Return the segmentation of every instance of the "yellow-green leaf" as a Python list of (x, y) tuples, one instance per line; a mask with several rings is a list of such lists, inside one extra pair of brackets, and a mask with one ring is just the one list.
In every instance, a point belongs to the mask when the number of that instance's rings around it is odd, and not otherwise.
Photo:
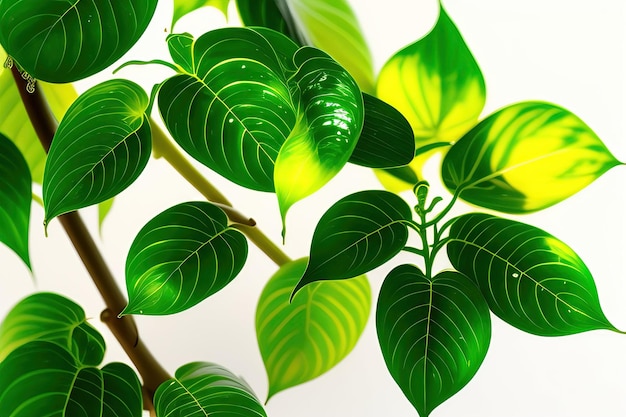
[(593, 131), (579, 118), (567, 110), (552, 104), (543, 102), (522, 102), (507, 107), (489, 116), (457, 142), (448, 152), (442, 164), (442, 177), (446, 186), (453, 192), (457, 192), (462, 199), (479, 206), (509, 213), (525, 213), (540, 210), (562, 201), (585, 187), (611, 168), (620, 164)]
[(303, 288), (293, 300), (289, 301), (292, 290), (304, 272), (308, 259), (302, 258), (284, 266), (269, 280), (260, 297), (256, 315), (256, 328), (258, 342), (269, 379), (269, 388), (268, 399), (278, 392), (311, 380), (326, 372), (338, 363), (353, 349), (365, 326), (371, 307), (371, 292), (368, 280), (364, 275), (349, 280), (316, 282)]
[(185, 15), (203, 7), (213, 7), (223, 13), (226, 18), (228, 7), (230, 0), (174, 0), (174, 6), (173, 17), (171, 26), (172, 30), (177, 21)]

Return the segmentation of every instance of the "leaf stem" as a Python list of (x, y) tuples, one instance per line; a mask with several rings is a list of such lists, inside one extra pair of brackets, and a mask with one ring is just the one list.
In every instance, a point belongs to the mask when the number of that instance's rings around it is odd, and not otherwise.
[[(133, 363), (142, 377), (144, 386), (151, 398), (160, 384), (171, 378), (167, 372), (156, 360), (139, 338), (135, 320), (131, 317), (117, 318), (117, 314), (121, 313), (127, 302), (125, 297), (108, 267), (89, 232), (76, 211), (59, 216), (60, 221), (102, 297), (107, 307), (102, 317)], [(16, 84), (30, 120), (44, 149), (48, 152), (58, 124), (41, 92), (37, 88), (32, 94), (26, 91), (26, 83), (15, 66), (11, 69)]]
[(172, 142), (162, 129), (151, 119), (153, 143), (153, 151), (156, 158), (163, 158), (184, 178), (209, 201), (216, 203), (225, 211), (229, 218), (233, 222), (233, 226), (242, 232), (277, 265), (281, 266), (291, 261), (289, 257), (257, 227), (255, 221), (244, 216), (233, 208), (229, 200), (198, 171)]

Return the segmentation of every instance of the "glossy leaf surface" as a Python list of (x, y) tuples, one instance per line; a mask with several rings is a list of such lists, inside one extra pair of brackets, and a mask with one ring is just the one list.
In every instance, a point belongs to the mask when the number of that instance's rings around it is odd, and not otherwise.
[[(2, 112), (0, 116), (0, 132), (4, 134), (15, 143), (28, 163), (33, 181), (42, 184), (46, 155), (29, 120), (10, 70), (0, 67), (0, 108)], [(41, 90), (57, 120), (61, 120), (66, 111), (78, 95), (72, 84), (50, 84), (43, 82), (37, 82), (37, 88)], [(0, 62), (4, 62), (6, 55), (0, 47)]]
[(105, 342), (99, 332), (87, 322), (84, 310), (72, 301), (59, 295), (51, 293), (35, 293), (22, 300), (15, 306), (11, 310), (0, 325), (0, 362), (14, 350), (23, 345), (32, 341), (46, 341), (55, 343), (72, 353), (79, 363), (90, 366), (100, 365), (105, 351)]
[(30, 270), (29, 247), (28, 243), (31, 197), (31, 177), (28, 165), (18, 148), (6, 137), (0, 133), (0, 241), (6, 245), (19, 256)]
[(257, 338), (269, 380), (269, 388), (268, 399), (278, 392), (311, 380), (328, 371), (348, 355), (355, 345), (363, 331), (369, 315), (371, 304), (371, 290), (367, 278), (363, 275), (350, 280), (318, 282), (306, 287), (290, 302), (290, 293), (306, 269), (307, 259), (303, 258), (285, 265), (269, 280), (261, 294), (257, 308), (256, 319)]
[(173, 35), (168, 38), (171, 55), (182, 72), (166, 81), (159, 92), (159, 108), (168, 130), (185, 151), (202, 163), (237, 184), (260, 191), (276, 191), (283, 216), (293, 203), (315, 191), (339, 171), (347, 161), (357, 142), (363, 123), (362, 95), (350, 75), (324, 53), (309, 47), (298, 49), (297, 45), (281, 34), (262, 28), (225, 28), (208, 32), (196, 40), (187, 35)]
[(505, 108), (487, 117), (453, 146), (447, 154), (442, 165), (442, 177), (446, 186), (452, 191), (460, 192), (460, 197), (474, 205), (510, 213), (524, 213), (543, 209), (564, 200), (585, 187), (605, 172), (619, 163), (592, 130), (574, 114), (560, 107), (545, 102), (521, 102)]
[(149, 119), (145, 112), (148, 106), (148, 96), (137, 84), (127, 80), (109, 80), (91, 88), (81, 95), (72, 105), (59, 126), (50, 149), (44, 173), (43, 192), (46, 223), (58, 215), (107, 200), (124, 190), (139, 176), (149, 159), (151, 151), (151, 135)]
[(376, 323), (379, 341), (388, 370), (421, 417), (426, 417), (439, 405), (455, 394), (469, 382), (478, 370), (487, 352), (491, 336), (491, 325), (489, 309), (475, 284), (462, 274), (454, 271), (442, 272), (430, 280), (414, 265), (401, 265), (392, 270), (385, 279), (379, 295), (376, 317)]
[(142, 228), (131, 245), (126, 262), (126, 283), (130, 302), (123, 313), (130, 314), (163, 315), (176, 313), (192, 307), (224, 287), (234, 279), (243, 266), (247, 257), (247, 240), (241, 232), (228, 226), (227, 216), (221, 209), (207, 202), (187, 202), (172, 207), (157, 215)]
[(372, 168), (392, 168), (407, 165), (412, 161), (415, 153), (415, 145), (413, 132), (410, 125), (403, 115), (390, 105), (368, 94), (363, 94), (364, 102), (364, 122), (362, 132), (355, 148), (348, 162)]
[(15, 417), (49, 416), (96, 417), (142, 417), (142, 399), (140, 383), (134, 371), (126, 365), (119, 363), (109, 364), (102, 369), (80, 366), (70, 352), (59, 345), (44, 341), (33, 341), (22, 346), (12, 352), (0, 365), (0, 408), (5, 415)]
[(213, 7), (222, 12), (226, 18), (228, 7), (230, 0), (174, 0), (174, 6), (173, 17), (171, 27), (174, 28), (174, 26), (179, 19), (187, 14), (203, 7)]
[(265, 412), (252, 390), (243, 379), (239, 378), (223, 367), (214, 363), (194, 362), (183, 366), (177, 370), (174, 378), (161, 384), (155, 394), (154, 403), (157, 417), (181, 416), (242, 417), (253, 417), (266, 416)]
[(398, 196), (387, 191), (369, 190), (352, 194), (340, 200), (324, 213), (317, 225), (313, 235), (308, 266), (294, 290), (294, 294), (305, 285), (321, 280), (331, 280), (351, 278), (365, 273), (383, 264), (403, 249), (408, 238), (407, 224), (412, 218), (411, 208)]
[(564, 243), (541, 229), (522, 223), (485, 214), (472, 213), (458, 218), (450, 229), (450, 241), (447, 246), (448, 256), (454, 267), (474, 280), (477, 284), (494, 313), (508, 323), (526, 332), (546, 336), (555, 336), (573, 334), (595, 329), (616, 330), (607, 319), (601, 309), (594, 281), (590, 272), (576, 253)]
[(480, 69), (457, 28), (442, 6), (438, 20), (432, 30), (423, 38), (399, 51), (385, 64), (378, 78), (377, 93), (378, 97), (392, 105), (405, 115), (414, 130), (417, 148), (437, 142), (454, 142), (475, 125), (484, 106), (486, 93), (484, 80)]
[(80, 1), (58, 1), (0, 0), (0, 43), (10, 56), (14, 58), (20, 66), (36, 79), (58, 83), (70, 82), (85, 78), (98, 72), (112, 64), (131, 48), (144, 32), (155, 11), (157, 0), (121, 0), (113, 2), (106, 0)]

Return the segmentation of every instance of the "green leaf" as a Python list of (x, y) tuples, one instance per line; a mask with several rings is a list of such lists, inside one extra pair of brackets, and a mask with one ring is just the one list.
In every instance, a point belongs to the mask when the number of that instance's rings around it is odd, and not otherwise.
[(173, 17), (171, 26), (172, 30), (178, 20), (185, 15), (203, 7), (213, 7), (223, 13), (226, 18), (227, 16), (227, 11), (230, 0), (174, 0), (174, 6)]
[(247, 257), (247, 240), (241, 232), (228, 226), (227, 216), (221, 209), (207, 202), (188, 202), (171, 207), (150, 220), (140, 231), (131, 245), (126, 262), (126, 283), (129, 296), (129, 305), (124, 309), (123, 314), (163, 315), (176, 313), (192, 307), (223, 288), (235, 278), (242, 268)]
[(475, 125), (484, 106), (486, 93), (483, 76), (475, 60), (455, 25), (441, 6), (439, 18), (433, 29), (423, 38), (399, 51), (385, 64), (378, 78), (377, 93), (378, 97), (395, 107), (408, 119), (414, 131), (418, 148), (436, 142), (454, 142)]
[(348, 280), (329, 282), (318, 282), (303, 289), (302, 294), (290, 303), (290, 293), (306, 269), (307, 259), (303, 258), (285, 265), (269, 280), (261, 294), (257, 308), (256, 319), (257, 338), (269, 380), (268, 400), (276, 393), (311, 380), (328, 371), (351, 352), (363, 331), (369, 315), (371, 304), (371, 292), (368, 280), (364, 275)]
[[(38, 184), (42, 184), (46, 154), (31, 124), (21, 99), (10, 70), (0, 67), (0, 108), (3, 109), (3, 114), (0, 118), (0, 132), (4, 134), (14, 142), (20, 150), (27, 162), (31, 172), (32, 180)], [(40, 88), (57, 120), (61, 120), (68, 108), (78, 95), (72, 84), (50, 84), (43, 82), (38, 82), (36, 87)], [(4, 62), (6, 55), (0, 47), (0, 62)]]
[(22, 300), (12, 308), (0, 326), (0, 363), (13, 351), (32, 341), (46, 341), (55, 343), (72, 353), (78, 363), (90, 366), (95, 366), (101, 363), (105, 352), (105, 342), (101, 335), (87, 322), (84, 310), (72, 301), (59, 295), (51, 293), (36, 293)]
[[(237, 9), (241, 20), (245, 26), (262, 26), (274, 30), (283, 34), (291, 39), (300, 46), (304, 46), (304, 42), (300, 33), (286, 7), (287, 3), (279, 2), (275, 0), (236, 0)], [(279, 3), (283, 9), (279, 8)]]
[(466, 276), (454, 271), (444, 271), (430, 280), (414, 265), (401, 265), (392, 270), (385, 279), (379, 295), (376, 316), (376, 323), (379, 341), (388, 370), (421, 417), (426, 417), (438, 406), (455, 394), (471, 380), (482, 363), (489, 346), (491, 335), (491, 325), (489, 308), (475, 285)]
[(285, 36), (264, 28), (225, 28), (209, 32), (194, 41), (189, 35), (173, 35), (168, 38), (171, 54), (181, 73), (167, 80), (159, 90), (158, 105), (169, 132), (186, 152), (213, 170), (239, 185), (259, 191), (276, 191), (283, 217), (293, 203), (319, 189), (343, 167), (356, 145), (363, 123), (363, 106), (361, 94), (350, 75), (323, 52), (307, 47), (300, 48)]
[(390, 192), (377, 190), (369, 190), (352, 194), (340, 200), (324, 213), (317, 225), (313, 235), (308, 266), (304, 274), (294, 289), (293, 295), (306, 285), (319, 280), (334, 280), (351, 278), (365, 273), (383, 264), (402, 250), (408, 240), (408, 230), (407, 225), (412, 219), (412, 209), (398, 196)]
[(124, 190), (139, 176), (149, 159), (151, 151), (151, 134), (148, 115), (145, 113), (149, 100), (145, 92), (136, 84), (127, 80), (109, 80), (91, 88), (81, 95), (72, 105), (60, 124), (50, 148), (44, 173), (43, 190), (43, 197), (45, 209), (45, 224), (58, 215), (107, 200)]
[(410, 125), (403, 115), (390, 105), (368, 94), (363, 94), (364, 104), (364, 122), (361, 135), (348, 162), (372, 168), (394, 168), (409, 164), (413, 159), (415, 152), (415, 145), (413, 133)]
[(265, 412), (252, 390), (243, 379), (239, 378), (226, 369), (217, 364), (201, 362), (195, 362), (183, 366), (177, 370), (174, 378), (161, 384), (155, 393), (154, 402), (157, 417), (181, 416), (242, 417), (251, 417), (266, 416)]
[(28, 241), (31, 200), (31, 177), (28, 165), (20, 151), (10, 140), (0, 133), (0, 242), (5, 244), (20, 257), (29, 269), (31, 268), (30, 262)]
[(451, 191), (459, 193), (461, 198), (473, 204), (508, 213), (525, 213), (540, 210), (562, 201), (585, 187), (611, 168), (620, 164), (593, 131), (579, 118), (563, 108), (545, 102), (522, 102), (507, 107), (489, 116), (469, 132), (450, 149), (442, 164), (442, 176), (445, 184)]
[(59, 345), (45, 341), (33, 341), (22, 346), (12, 352), (0, 365), (0, 408), (4, 415), (15, 417), (50, 416), (95, 417), (142, 417), (142, 402), (141, 385), (134, 371), (126, 365), (117, 363), (108, 365), (101, 369), (81, 366), (69, 351)]
[(154, 13), (158, 0), (124, 0), (112, 2), (108, 0), (78, 1), (46, 1), (40, 2), (29, 0), (0, 0), (0, 43), (7, 53), (29, 74), (37, 79), (58, 83), (70, 82), (85, 78), (104, 69), (116, 61), (131, 48), (144, 32)]
[(547, 336), (567, 335), (597, 329), (616, 330), (601, 310), (594, 281), (591, 274), (583, 262), (571, 248), (547, 232), (526, 224), (485, 214), (472, 213), (457, 218), (451, 227), (447, 249), (449, 258), (454, 267), (475, 281), (494, 313), (508, 323), (528, 333)]
[(101, 233), (102, 229), (102, 226), (113, 205), (114, 199), (115, 198), (111, 198), (102, 202), (98, 205), (98, 222), (99, 230)]

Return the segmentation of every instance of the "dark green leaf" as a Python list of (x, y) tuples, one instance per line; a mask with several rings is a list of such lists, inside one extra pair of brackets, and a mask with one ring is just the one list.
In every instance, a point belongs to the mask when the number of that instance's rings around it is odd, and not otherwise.
[(0, 43), (10, 56), (14, 58), (20, 66), (36, 79), (58, 83), (70, 82), (85, 78), (98, 72), (112, 64), (131, 48), (144, 32), (154, 13), (158, 0), (128, 0), (56, 1), (0, 0)]
[(171, 27), (173, 29), (178, 20), (185, 15), (203, 7), (213, 7), (222, 12), (226, 18), (228, 7), (230, 0), (174, 0), (174, 9)]
[(307, 286), (290, 304), (290, 293), (306, 269), (307, 259), (303, 258), (285, 265), (269, 280), (260, 297), (256, 315), (256, 330), (260, 351), (267, 371), (269, 382), (268, 400), (276, 393), (311, 380), (328, 371), (348, 355), (355, 345), (363, 331), (369, 315), (371, 304), (371, 292), (368, 280), (364, 275), (349, 280), (320, 282)]
[(126, 262), (126, 283), (129, 296), (129, 303), (122, 314), (163, 315), (177, 313), (193, 306), (220, 290), (233, 280), (242, 268), (247, 257), (247, 241), (241, 232), (228, 226), (227, 216), (221, 209), (207, 202), (188, 202), (171, 207), (150, 220), (140, 231), (131, 245)]
[(74, 102), (63, 119), (54, 137), (48, 156), (44, 173), (43, 190), (46, 224), (54, 217), (67, 212), (105, 201), (123, 191), (139, 176), (149, 159), (151, 151), (151, 134), (148, 116), (145, 112), (148, 106), (148, 96), (137, 84), (127, 80), (109, 80), (89, 89)]
[(96, 366), (100, 364), (105, 352), (105, 341), (95, 328), (88, 324), (83, 309), (73, 302), (59, 295), (51, 293), (35, 293), (19, 302), (9, 313), (0, 326), (0, 362), (12, 352), (21, 346), (32, 341), (46, 341), (55, 343), (72, 353), (77, 362), (89, 366)]
[(0, 133), (0, 242), (4, 243), (20, 257), (30, 270), (29, 247), (28, 243), (31, 197), (31, 177), (28, 165), (20, 151), (10, 140)]
[(421, 417), (426, 417), (439, 405), (455, 394), (471, 380), (480, 366), (487, 352), (491, 336), (491, 325), (489, 308), (475, 285), (466, 276), (454, 271), (442, 272), (430, 280), (414, 265), (401, 265), (390, 272), (383, 283), (377, 304), (376, 323), (380, 346), (389, 372)]
[(443, 8), (441, 7), (438, 21), (429, 34), (398, 52), (385, 64), (378, 78), (377, 95), (403, 113), (410, 123), (414, 131), (418, 148), (436, 142), (454, 142), (476, 124), (485, 102), (485, 83), (480, 69), (458, 30)]
[(365, 115), (362, 133), (348, 162), (372, 168), (394, 168), (409, 164), (413, 159), (415, 152), (415, 145), (413, 132), (409, 123), (396, 109), (382, 101), (368, 94), (363, 94)]
[(611, 168), (619, 163), (592, 130), (574, 114), (560, 107), (545, 102), (522, 102), (507, 107), (489, 116), (469, 132), (450, 149), (442, 164), (442, 177), (446, 186), (452, 191), (460, 193), (460, 197), (473, 204), (508, 213), (524, 213), (543, 209), (564, 200), (585, 187)]
[(348, 73), (321, 51), (307, 47), (300, 48), (285, 36), (267, 29), (225, 28), (206, 33), (194, 42), (189, 35), (173, 35), (168, 38), (171, 55), (182, 72), (166, 81), (159, 92), (159, 108), (168, 130), (185, 151), (205, 165), (239, 185), (261, 191), (276, 191), (283, 217), (290, 205), (320, 188), (344, 166), (356, 144), (363, 124), (363, 107), (361, 93)]
[(142, 404), (141, 385), (134, 371), (124, 364), (109, 364), (101, 370), (91, 367), (85, 367), (78, 363), (69, 351), (57, 344), (45, 341), (33, 341), (22, 346), (12, 352), (0, 365), (0, 409), (4, 415), (14, 417), (52, 416), (91, 417), (142, 417)]
[(294, 294), (302, 287), (315, 281), (343, 279), (351, 278), (365, 273), (383, 264), (403, 249), (408, 238), (407, 224), (412, 218), (412, 212), (409, 206), (398, 196), (390, 192), (377, 190), (369, 190), (352, 194), (340, 200), (324, 213), (318, 223), (313, 236), (310, 253), (310, 258), (306, 271), (294, 290)]
[(283, 10), (278, 7), (276, 0), (236, 0), (237, 9), (242, 22), (246, 26), (262, 26), (279, 32), (290, 38), (300, 46), (304, 46), (305, 44), (302, 34), (298, 32), (292, 17), (286, 7), (286, 3), (281, 2)]
[(198, 362), (185, 365), (178, 369), (174, 378), (161, 384), (155, 394), (154, 403), (157, 417), (183, 416), (240, 417), (253, 417), (266, 416), (265, 412), (252, 390), (244, 381), (219, 365), (211, 363)]
[(601, 310), (594, 281), (591, 274), (583, 262), (571, 248), (545, 231), (526, 224), (485, 214), (472, 213), (459, 217), (450, 228), (450, 241), (447, 247), (449, 257), (454, 267), (475, 281), (495, 314), (510, 324), (529, 333), (547, 336), (567, 335), (595, 329), (615, 330)]

